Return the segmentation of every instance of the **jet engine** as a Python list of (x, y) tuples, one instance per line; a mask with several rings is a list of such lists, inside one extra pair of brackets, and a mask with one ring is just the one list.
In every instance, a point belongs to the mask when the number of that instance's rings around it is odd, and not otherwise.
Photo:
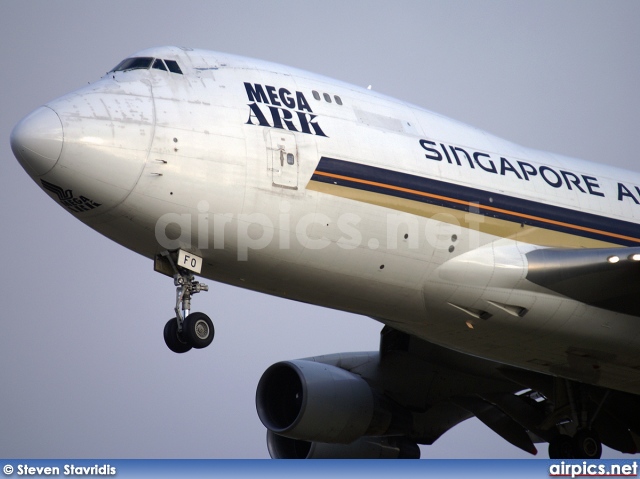
[(310, 458), (331, 457), (336, 458), (419, 457), (419, 450), (416, 443), (402, 437), (411, 431), (411, 415), (375, 391), (362, 377), (335, 366), (311, 360), (295, 360), (276, 363), (266, 370), (259, 382), (256, 397), (257, 412), (262, 422), (269, 431), (267, 444), (273, 458)]
[(270, 456), (274, 459), (396, 459), (420, 459), (420, 450), (417, 444), (408, 438), (400, 437), (363, 437), (350, 444), (336, 444), (306, 441), (280, 436), (271, 431), (267, 431), (267, 445)]

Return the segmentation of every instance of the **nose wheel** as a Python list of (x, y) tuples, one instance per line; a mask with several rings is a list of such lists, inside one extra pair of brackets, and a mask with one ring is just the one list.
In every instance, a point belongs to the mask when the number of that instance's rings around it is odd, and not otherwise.
[(170, 350), (176, 353), (184, 353), (192, 349), (192, 346), (187, 342), (182, 333), (178, 331), (178, 324), (176, 318), (171, 318), (166, 324), (164, 328), (164, 339), (167, 346)]
[(176, 265), (170, 253), (166, 252), (162, 255), (165, 261), (170, 265), (174, 272), (173, 278), (176, 289), (176, 302), (174, 310), (177, 315), (165, 324), (164, 331), (164, 339), (168, 348), (175, 353), (185, 353), (193, 348), (200, 349), (210, 346), (215, 334), (214, 326), (208, 315), (199, 312), (190, 313), (192, 296), (202, 291), (208, 291), (208, 286), (196, 280), (190, 271)]
[(210, 318), (206, 314), (198, 312), (188, 314), (183, 323), (183, 334), (188, 344), (197, 349), (201, 349), (206, 347), (212, 342), (215, 333), (213, 324)]
[(179, 332), (177, 318), (170, 319), (166, 324), (164, 330), (164, 339), (167, 346), (170, 350), (176, 353), (185, 353), (193, 348), (200, 349), (207, 347), (212, 341), (215, 334), (215, 330), (211, 320), (205, 313), (195, 312), (187, 316), (183, 322), (183, 330)]

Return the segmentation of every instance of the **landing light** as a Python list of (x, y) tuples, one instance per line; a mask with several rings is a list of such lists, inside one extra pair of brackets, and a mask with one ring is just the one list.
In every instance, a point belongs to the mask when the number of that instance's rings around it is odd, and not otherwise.
[(617, 256), (613, 255), (614, 256), (610, 256), (607, 260), (608, 262), (613, 264), (619, 262), (620, 260), (621, 259)]
[(638, 253), (630, 255), (628, 259), (634, 261), (640, 261), (640, 253)]

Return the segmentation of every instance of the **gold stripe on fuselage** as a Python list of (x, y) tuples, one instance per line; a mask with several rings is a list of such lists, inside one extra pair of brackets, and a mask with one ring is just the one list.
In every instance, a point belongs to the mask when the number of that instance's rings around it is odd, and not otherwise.
[[(369, 191), (311, 180), (306, 189), (387, 208), (471, 229), (496, 236), (538, 245), (552, 247), (579, 248), (592, 248), (615, 247), (620, 245), (590, 238), (500, 219), (485, 215), (393, 196)], [(471, 212), (475, 205), (471, 204)]]

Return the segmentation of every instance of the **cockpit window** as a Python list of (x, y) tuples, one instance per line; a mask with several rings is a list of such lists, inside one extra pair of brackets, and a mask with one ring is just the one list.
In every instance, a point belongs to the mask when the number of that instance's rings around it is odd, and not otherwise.
[(167, 71), (167, 69), (162, 59), (156, 59), (153, 64), (152, 68), (155, 69), (157, 69)]
[(139, 69), (148, 69), (151, 65), (154, 59), (150, 57), (133, 57), (124, 60), (117, 65), (111, 72), (121, 71), (125, 71)]
[(183, 74), (177, 62), (173, 60), (165, 60), (165, 62), (170, 72), (179, 74)]
[(172, 60), (155, 59), (151, 57), (133, 57), (125, 59), (121, 62), (113, 69), (108, 73), (120, 71), (127, 71), (139, 69), (147, 69), (151, 68), (179, 74), (183, 74), (177, 62)]

